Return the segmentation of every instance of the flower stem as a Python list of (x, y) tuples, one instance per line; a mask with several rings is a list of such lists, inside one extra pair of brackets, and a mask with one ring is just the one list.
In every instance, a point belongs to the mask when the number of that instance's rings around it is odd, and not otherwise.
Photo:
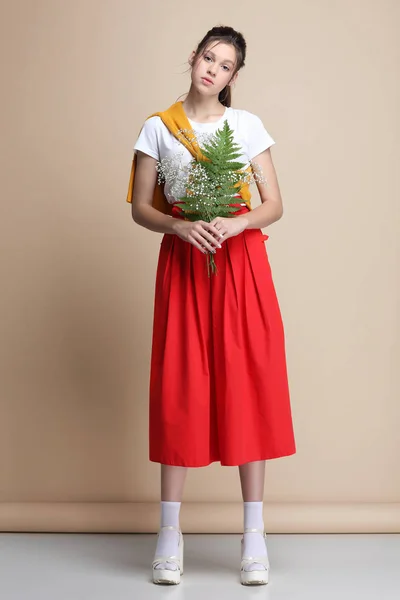
[(217, 272), (217, 268), (214, 257), (212, 253), (208, 253), (207, 258), (207, 263), (208, 277), (210, 277), (210, 272), (215, 275)]

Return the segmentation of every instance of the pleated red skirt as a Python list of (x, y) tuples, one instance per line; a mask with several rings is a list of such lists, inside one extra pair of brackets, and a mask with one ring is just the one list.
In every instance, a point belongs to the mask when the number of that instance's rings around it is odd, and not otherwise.
[(226, 240), (214, 255), (218, 271), (216, 275), (207, 276), (206, 255), (174, 234), (164, 234), (161, 244), (156, 277), (150, 380), (149, 419), (149, 461), (175, 466), (200, 467), (218, 461), (225, 466), (234, 466), (253, 461), (289, 456), (296, 452), (291, 410), (285, 351), (284, 329), (265, 244), (268, 237), (259, 229), (246, 229), (240, 234)]

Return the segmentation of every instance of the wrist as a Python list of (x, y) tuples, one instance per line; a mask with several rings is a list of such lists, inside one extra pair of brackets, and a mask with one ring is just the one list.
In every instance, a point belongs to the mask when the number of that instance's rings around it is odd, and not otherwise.
[(176, 234), (177, 232), (177, 228), (179, 225), (179, 219), (175, 218), (172, 218), (171, 228), (171, 232), (172, 234)]
[(248, 228), (250, 223), (249, 219), (245, 216), (242, 215), (240, 218), (244, 221), (245, 225), (245, 229), (247, 229)]

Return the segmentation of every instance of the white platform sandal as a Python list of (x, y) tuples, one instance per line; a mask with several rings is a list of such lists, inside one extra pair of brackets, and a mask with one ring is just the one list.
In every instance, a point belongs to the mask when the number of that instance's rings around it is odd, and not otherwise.
[[(242, 585), (260, 585), (267, 584), (269, 579), (269, 570), (270, 566), (268, 556), (256, 557), (243, 557), (243, 543), (244, 539), (243, 536), (241, 540), (242, 554), (240, 575)], [(256, 563), (264, 565), (266, 569), (260, 570), (254, 570), (246, 571), (244, 567), (252, 563)], [(254, 532), (258, 532), (262, 534), (265, 542), (266, 538), (266, 534), (262, 529), (246, 528), (243, 533)]]
[[(152, 563), (152, 569), (153, 583), (158, 584), (179, 584), (181, 575), (183, 574), (183, 554), (184, 544), (182, 532), (180, 528), (173, 526), (164, 526), (159, 529), (172, 529), (179, 532), (179, 556), (156, 556)], [(172, 562), (176, 564), (178, 568), (176, 570), (166, 569), (159, 569), (155, 566), (166, 562)]]

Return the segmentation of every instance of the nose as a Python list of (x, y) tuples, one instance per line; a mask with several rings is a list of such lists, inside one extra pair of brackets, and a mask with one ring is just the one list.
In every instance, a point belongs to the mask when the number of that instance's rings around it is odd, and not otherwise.
[(213, 79), (215, 76), (215, 68), (214, 66), (214, 70), (211, 65), (210, 65), (208, 69), (208, 72), (211, 76), (212, 74)]

